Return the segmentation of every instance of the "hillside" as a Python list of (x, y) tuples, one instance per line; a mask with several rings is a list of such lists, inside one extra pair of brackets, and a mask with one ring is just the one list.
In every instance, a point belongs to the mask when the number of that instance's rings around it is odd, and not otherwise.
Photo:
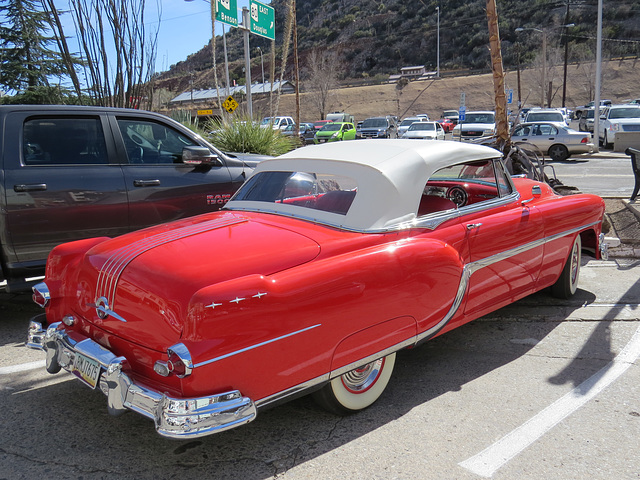
[[(336, 91), (330, 110), (350, 112), (359, 120), (378, 115), (396, 115), (400, 117), (426, 112), (432, 118), (438, 119), (444, 109), (458, 109), (461, 91), (465, 93), (467, 110), (494, 109), (492, 76), (487, 74), (470, 76), (445, 78), (435, 80), (410, 82), (402, 91), (398, 91), (395, 84), (342, 88)], [(615, 103), (623, 103), (634, 98), (640, 98), (640, 88), (637, 81), (637, 72), (640, 60), (608, 61), (603, 66), (601, 98), (611, 100)], [(594, 65), (588, 64), (570, 64), (567, 73), (567, 96), (566, 105), (570, 108), (586, 104), (592, 97)], [(521, 89), (524, 106), (540, 105), (539, 71), (534, 69), (521, 71)], [(300, 96), (300, 121), (318, 120), (319, 116), (309, 99), (310, 92)], [(552, 106), (560, 107), (562, 98), (562, 67), (556, 67), (550, 80), (555, 84)], [(283, 95), (280, 100), (279, 114), (295, 116), (295, 95)], [(514, 109), (518, 98), (516, 72), (510, 70), (506, 75), (505, 87), (514, 89)], [(261, 115), (268, 115), (268, 101), (254, 101), (254, 111)]]
[[(438, 17), (436, 7), (440, 5), (440, 67), (443, 72), (463, 70), (488, 70), (490, 66), (487, 23), (484, 0), (421, 0), (412, 4), (397, 0), (296, 0), (296, 21), (301, 80), (304, 87), (308, 55), (314, 48), (334, 53), (340, 62), (339, 80), (370, 79), (398, 73), (402, 66), (425, 65), (428, 70), (436, 70)], [(568, 17), (566, 3), (554, 0), (497, 0), (504, 67), (508, 69), (540, 63), (542, 36), (539, 29), (544, 29), (547, 40), (547, 55), (550, 61), (560, 63), (564, 52), (564, 42), (568, 41), (569, 62), (593, 61), (595, 54), (596, 1), (592, 0), (571, 4)], [(603, 59), (629, 55), (637, 56), (640, 42), (640, 8), (635, 0), (612, 0), (607, 2), (603, 22)], [(206, 47), (159, 75), (158, 85), (176, 93), (186, 90), (192, 79), (196, 89), (212, 88), (210, 47)], [(242, 35), (240, 29), (232, 29), (226, 36), (231, 81), (244, 84), (244, 60)], [(265, 72), (268, 78), (271, 41), (251, 34), (252, 79), (259, 78), (261, 71), (259, 47), (264, 54)], [(279, 74), (288, 0), (271, 0), (276, 16), (276, 76)], [(218, 78), (223, 78), (224, 57), (221, 38), (217, 39)], [(290, 52), (284, 78), (293, 79), (293, 57)], [(576, 25), (568, 29), (561, 28), (567, 22)], [(521, 26), (529, 31), (515, 32)]]

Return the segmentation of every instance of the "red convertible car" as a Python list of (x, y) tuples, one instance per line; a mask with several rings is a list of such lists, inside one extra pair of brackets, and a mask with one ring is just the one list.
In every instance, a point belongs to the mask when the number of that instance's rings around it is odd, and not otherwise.
[(34, 288), (34, 300), (47, 310), (30, 324), (28, 345), (46, 351), (46, 369), (53, 374), (64, 368), (90, 387), (105, 393), (110, 414), (132, 410), (153, 419), (158, 433), (175, 439), (202, 436), (251, 422), (263, 407), (310, 392), (328, 410), (344, 414), (366, 408), (380, 397), (392, 373), (397, 351), (414, 346), (548, 286), (553, 294), (566, 298), (576, 292), (582, 249), (606, 257), (601, 231), (604, 203), (595, 195), (557, 196), (548, 185), (523, 178), (510, 178), (497, 151), (487, 147), (445, 141), (367, 140), (305, 147), (262, 163), (222, 210), (113, 238), (97, 238), (60, 245), (49, 256), (45, 281)]

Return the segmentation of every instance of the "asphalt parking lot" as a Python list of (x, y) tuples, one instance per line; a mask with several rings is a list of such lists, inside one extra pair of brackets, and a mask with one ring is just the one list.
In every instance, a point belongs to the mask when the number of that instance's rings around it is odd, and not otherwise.
[(634, 259), (607, 261), (584, 260), (577, 296), (568, 301), (559, 301), (541, 292), (411, 350), (401, 352), (389, 388), (374, 406), (353, 416), (338, 417), (322, 411), (307, 397), (260, 413), (254, 422), (235, 430), (191, 441), (166, 440), (154, 433), (153, 422), (131, 412), (117, 418), (107, 415), (105, 397), (81, 385), (68, 374), (49, 375), (44, 371), (42, 353), (23, 348), (27, 318), (39, 309), (30, 305), (26, 296), (1, 297), (0, 402), (4, 417), (0, 429), (0, 458), (4, 478), (65, 478), (102, 479), (212, 478), (273, 479), (343, 478), (508, 479), (632, 479), (640, 476), (640, 458), (637, 453), (640, 430), (640, 325), (638, 302), (640, 295), (640, 261)]

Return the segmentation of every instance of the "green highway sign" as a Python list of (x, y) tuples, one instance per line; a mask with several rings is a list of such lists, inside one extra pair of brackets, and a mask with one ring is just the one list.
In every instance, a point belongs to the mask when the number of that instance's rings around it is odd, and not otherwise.
[(250, 15), (251, 19), (250, 24), (250, 32), (275, 41), (275, 16), (273, 7), (261, 3), (254, 0), (250, 0)]
[(216, 0), (216, 21), (218, 21), (236, 27), (238, 26), (237, 11), (237, 0)]

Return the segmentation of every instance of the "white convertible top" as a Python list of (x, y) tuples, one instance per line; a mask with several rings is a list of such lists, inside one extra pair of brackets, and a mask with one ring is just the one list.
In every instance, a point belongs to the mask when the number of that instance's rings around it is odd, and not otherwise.
[[(425, 184), (432, 174), (443, 167), (468, 161), (501, 157), (500, 152), (488, 147), (451, 141), (370, 139), (329, 143), (299, 148), (278, 157), (260, 162), (254, 171), (253, 175), (266, 171), (287, 171), (342, 175), (354, 179), (357, 184), (357, 194), (347, 214), (343, 215), (316, 210), (306, 209), (310, 215), (300, 215), (298, 207), (281, 203), (269, 205), (269, 211), (295, 216), (303, 216), (320, 222), (360, 231), (380, 231), (414, 219)], [(232, 200), (226, 206), (231, 209), (266, 210), (263, 202)]]

